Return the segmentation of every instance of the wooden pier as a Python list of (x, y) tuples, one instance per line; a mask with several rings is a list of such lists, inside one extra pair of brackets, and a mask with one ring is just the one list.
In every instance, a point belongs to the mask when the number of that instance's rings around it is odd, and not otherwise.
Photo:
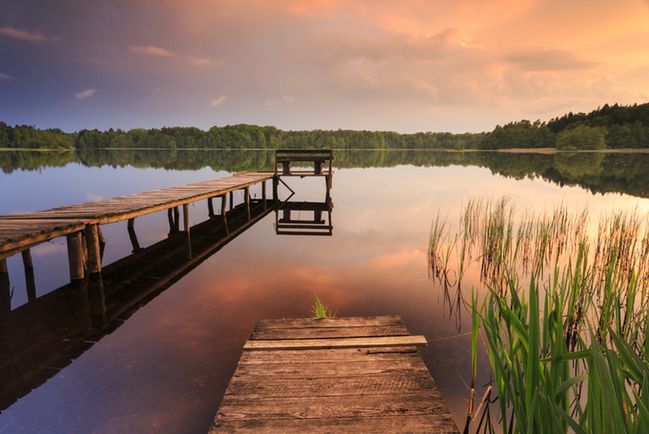
[(244, 346), (243, 353), (220, 406), (210, 433), (231, 432), (406, 432), (455, 433), (459, 432), (442, 397), (417, 351), (417, 346), (426, 344), (424, 336), (411, 336), (398, 316), (382, 317), (358, 317), (323, 319), (290, 319), (262, 320), (257, 323), (251, 336)]
[(33, 212), (0, 216), (0, 273), (7, 273), (6, 257), (22, 253), (26, 274), (31, 268), (30, 248), (39, 244), (61, 236), (66, 236), (71, 280), (83, 279), (88, 274), (100, 273), (104, 242), (100, 225), (122, 221), (128, 221), (128, 232), (135, 252), (140, 249), (134, 227), (135, 218), (156, 212), (167, 210), (170, 233), (180, 232), (180, 207), (182, 207), (183, 232), (190, 240), (189, 221), (189, 205), (200, 200), (207, 200), (209, 218), (215, 218), (213, 199), (220, 199), (220, 217), (227, 223), (228, 202), (231, 210), (233, 203), (233, 192), (239, 190), (244, 191), (244, 201), (250, 219), (250, 187), (261, 183), (262, 191), (261, 203), (266, 204), (266, 181), (274, 178), (274, 173), (266, 172), (242, 173), (228, 177), (97, 201)]

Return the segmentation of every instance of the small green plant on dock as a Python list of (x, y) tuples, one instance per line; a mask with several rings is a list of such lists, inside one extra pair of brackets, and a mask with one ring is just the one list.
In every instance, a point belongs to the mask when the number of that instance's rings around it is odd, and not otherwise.
[(331, 318), (335, 317), (335, 312), (333, 312), (322, 303), (320, 299), (316, 296), (314, 304), (312, 308), (312, 311), (316, 319), (322, 319)]

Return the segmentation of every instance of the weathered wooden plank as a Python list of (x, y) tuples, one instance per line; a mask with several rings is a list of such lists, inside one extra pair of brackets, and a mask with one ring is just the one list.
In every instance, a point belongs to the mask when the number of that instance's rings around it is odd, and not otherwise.
[(259, 340), (263, 339), (270, 340), (275, 339), (279, 340), (284, 339), (316, 339), (335, 338), (358, 337), (404, 336), (409, 334), (405, 327), (401, 326), (371, 326), (323, 327), (319, 328), (311, 327), (292, 329), (268, 328), (259, 330), (255, 329), (250, 339)]
[(414, 357), (418, 358), (417, 348), (413, 346), (408, 347), (370, 347), (361, 349), (359, 348), (344, 348), (325, 350), (287, 350), (243, 351), (239, 363), (242, 364), (255, 364), (289, 362), (316, 362), (337, 361), (360, 362), (379, 360), (386, 360), (405, 359)]
[(398, 316), (370, 316), (368, 317), (351, 317), (329, 318), (322, 319), (310, 318), (274, 319), (264, 319), (259, 321), (254, 329), (258, 330), (269, 328), (279, 328), (320, 327), (335, 327), (358, 326), (395, 326), (404, 325)]
[(271, 419), (217, 420), (211, 429), (210, 434), (229, 432), (246, 433), (250, 432), (259, 433), (282, 433), (291, 434), (314, 433), (390, 433), (397, 432), (418, 433), (451, 434), (460, 433), (452, 425), (452, 421), (446, 419), (447, 415), (439, 414), (437, 418), (432, 418), (428, 415), (412, 415), (403, 414), (395, 416), (363, 417), (308, 419)]
[(422, 372), (427, 372), (426, 367), (420, 359), (375, 360), (362, 363), (341, 361), (328, 362), (278, 363), (254, 364), (243, 364), (238, 367), (233, 377), (252, 376), (259, 377), (280, 375), (285, 378), (322, 378), (355, 375), (371, 375), (401, 372), (407, 373)]
[(389, 346), (426, 345), (426, 340), (424, 336), (390, 336), (386, 337), (371, 337), (349, 338), (315, 339), (273, 340), (248, 340), (244, 345), (244, 350), (255, 350), (278, 349), (315, 349), (320, 348), (324, 349), (333, 348), (358, 348), (384, 346)]
[(270, 400), (235, 400), (230, 396), (226, 396), (220, 406), (218, 414), (222, 419), (277, 419), (296, 418), (300, 419), (325, 418), (371, 417), (397, 415), (430, 415), (444, 413), (447, 409), (443, 402), (439, 400), (439, 396), (425, 392), (421, 393), (406, 393), (395, 395), (374, 395), (356, 396), (285, 398), (277, 398)]
[(411, 372), (407, 371), (384, 374), (358, 375), (348, 377), (337, 376), (335, 382), (330, 378), (281, 378), (269, 377), (259, 381), (254, 381), (249, 377), (234, 377), (227, 389), (226, 395), (232, 395), (238, 399), (269, 399), (276, 398), (326, 396), (377, 395), (432, 391), (436, 390), (434, 382), (428, 373), (423, 371)]

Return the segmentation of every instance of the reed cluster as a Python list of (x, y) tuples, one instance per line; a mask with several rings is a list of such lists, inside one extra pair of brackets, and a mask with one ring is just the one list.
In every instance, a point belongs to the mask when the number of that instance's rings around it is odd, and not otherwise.
[[(573, 213), (563, 206), (542, 214), (518, 213), (506, 198), (493, 201), (469, 201), (456, 227), (451, 227), (447, 220), (435, 217), (431, 230), (429, 263), (432, 277), (448, 292), (453, 287), (472, 314), (472, 379), (466, 431), (517, 433), (609, 433), (649, 433), (649, 341), (647, 337), (649, 237), (646, 223), (635, 213), (618, 213), (601, 217), (595, 234), (589, 233), (590, 219), (587, 212)], [(493, 417), (494, 410), (487, 404), (474, 413), (476, 357), (482, 346), (489, 360), (492, 380), (488, 389), (495, 392), (497, 418)], [(465, 297), (461, 287), (466, 270), (476, 266), (484, 296)]]

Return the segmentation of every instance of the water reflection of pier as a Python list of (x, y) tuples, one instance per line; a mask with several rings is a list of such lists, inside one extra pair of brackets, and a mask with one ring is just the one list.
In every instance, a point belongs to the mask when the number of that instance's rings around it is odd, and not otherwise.
[(189, 242), (182, 232), (170, 233), (169, 237), (146, 248), (140, 248), (133, 254), (104, 267), (101, 274), (72, 282), (38, 298), (33, 283), (28, 283), (28, 303), (10, 311), (10, 291), (7, 273), (0, 273), (6, 281), (0, 282), (0, 294), (3, 298), (3, 312), (0, 316), (0, 380), (2, 387), (0, 394), (0, 409), (5, 409), (18, 399), (49, 379), (103, 337), (116, 329), (132, 314), (268, 214), (275, 209), (276, 203), (271, 200), (253, 200), (249, 210), (244, 203), (227, 212), (227, 220), (218, 215), (191, 228), (191, 238)]
[(333, 232), (332, 216), (333, 204), (331, 198), (328, 194), (324, 202), (285, 202), (279, 206), (275, 211), (275, 224), (276, 234), (281, 235), (299, 235), (322, 236), (331, 236)]

